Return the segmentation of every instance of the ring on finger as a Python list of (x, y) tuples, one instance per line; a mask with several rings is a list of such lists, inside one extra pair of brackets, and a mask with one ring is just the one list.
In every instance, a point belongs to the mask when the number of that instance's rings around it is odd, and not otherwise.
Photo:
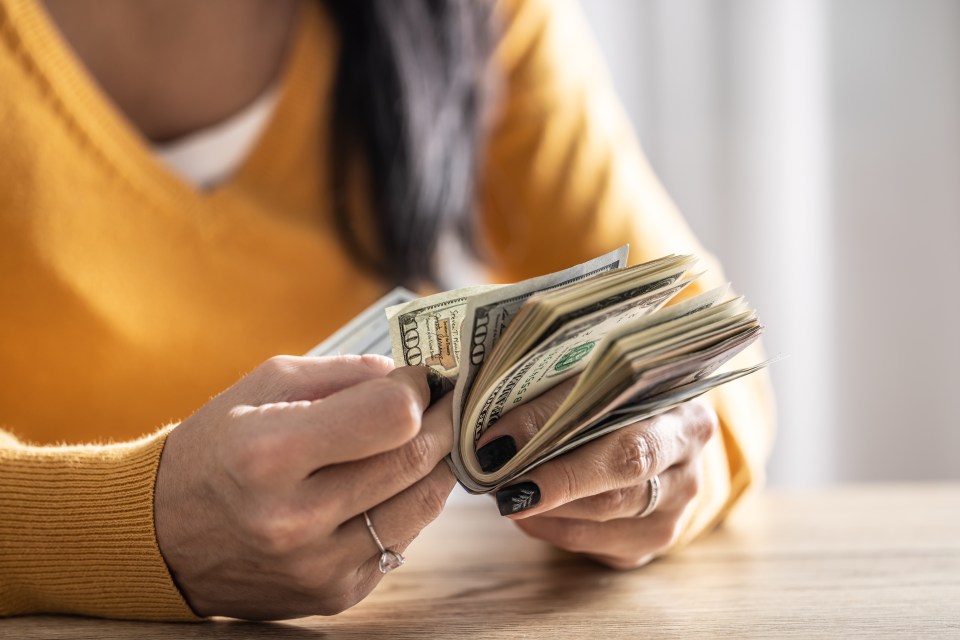
[(378, 565), (379, 569), (382, 574), (386, 574), (395, 569), (405, 564), (405, 558), (399, 552), (385, 548), (373, 526), (372, 522), (367, 512), (363, 512), (366, 525), (373, 539), (381, 553)]
[(655, 511), (660, 499), (661, 487), (661, 483), (658, 475), (653, 475), (648, 481), (650, 492), (648, 501), (646, 505), (635, 517), (638, 518), (644, 518), (650, 515)]

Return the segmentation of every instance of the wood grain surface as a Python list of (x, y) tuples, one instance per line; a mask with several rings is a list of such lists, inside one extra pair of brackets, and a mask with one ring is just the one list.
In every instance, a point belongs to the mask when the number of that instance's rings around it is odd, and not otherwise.
[(574, 639), (706, 637), (715, 638), (809, 638), (960, 637), (960, 485), (871, 485), (798, 492), (768, 491), (734, 515), (724, 527), (680, 553), (633, 572), (615, 572), (525, 537), (498, 514), (491, 500), (452, 506), (408, 549), (406, 566), (388, 575), (368, 599), (346, 613), (330, 618), (313, 617), (285, 623), (250, 623), (222, 620), (198, 624), (161, 624), (93, 620), (73, 617), (37, 616), (0, 620), (0, 639), (241, 638), (484, 638)]

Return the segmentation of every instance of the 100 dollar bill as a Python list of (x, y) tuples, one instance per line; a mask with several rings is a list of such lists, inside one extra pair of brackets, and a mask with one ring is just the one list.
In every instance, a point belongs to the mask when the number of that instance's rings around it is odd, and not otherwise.
[(460, 370), (460, 347), (461, 325), (464, 318), (468, 302), (471, 298), (496, 289), (503, 285), (481, 285), (440, 293), (387, 308), (388, 328), (394, 361), (398, 365), (427, 366), (441, 375), (428, 378), (431, 385), (431, 397), (437, 397), (453, 389)]

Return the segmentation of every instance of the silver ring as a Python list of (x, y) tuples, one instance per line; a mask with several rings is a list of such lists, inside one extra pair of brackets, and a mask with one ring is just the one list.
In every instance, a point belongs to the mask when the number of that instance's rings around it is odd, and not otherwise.
[(659, 502), (661, 485), (658, 475), (655, 475), (648, 480), (650, 488), (650, 494), (649, 499), (645, 507), (641, 512), (637, 514), (636, 518), (643, 518), (648, 516), (654, 512)]
[(405, 563), (405, 558), (398, 552), (385, 548), (374, 528), (368, 513), (364, 510), (363, 514), (367, 527), (372, 537), (381, 553), (379, 560), (379, 569), (382, 574), (386, 574), (393, 570), (398, 568)]

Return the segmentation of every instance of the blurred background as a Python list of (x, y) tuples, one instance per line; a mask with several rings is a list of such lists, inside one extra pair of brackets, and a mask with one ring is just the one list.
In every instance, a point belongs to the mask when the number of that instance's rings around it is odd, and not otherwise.
[(719, 257), (736, 288), (749, 297), (767, 326), (766, 343), (771, 354), (789, 354), (772, 368), (780, 415), (778, 439), (770, 470), (771, 485), (814, 485), (834, 482), (960, 478), (960, 161), (960, 1), (941, 0), (581, 0), (616, 85), (654, 167), (706, 247)]

